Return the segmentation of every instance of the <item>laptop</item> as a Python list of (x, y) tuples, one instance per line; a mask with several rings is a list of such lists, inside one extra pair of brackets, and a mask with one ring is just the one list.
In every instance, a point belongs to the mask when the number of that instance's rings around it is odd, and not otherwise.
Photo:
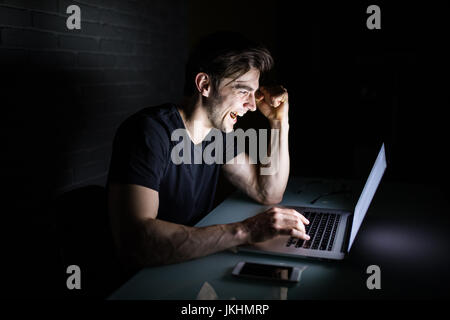
[(306, 233), (311, 237), (308, 241), (287, 236), (279, 236), (267, 241), (259, 243), (249, 246), (239, 247), (239, 250), (265, 253), (270, 254), (290, 256), (297, 256), (338, 260), (342, 260), (349, 253), (356, 236), (384, 173), (387, 166), (386, 161), (384, 142), (383, 143), (367, 180), (353, 212), (333, 209), (310, 207), (290, 207), (295, 209), (302, 214), (310, 221), (309, 225), (305, 225)]

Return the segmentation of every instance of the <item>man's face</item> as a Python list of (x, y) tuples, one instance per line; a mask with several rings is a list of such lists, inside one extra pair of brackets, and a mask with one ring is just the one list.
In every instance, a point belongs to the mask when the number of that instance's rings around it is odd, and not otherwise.
[(255, 111), (256, 109), (255, 93), (259, 86), (259, 77), (260, 73), (258, 69), (252, 68), (245, 74), (234, 80), (231, 78), (226, 78), (221, 81), (216, 91), (208, 98), (207, 107), (208, 118), (211, 122), (212, 126), (225, 132), (231, 132), (239, 117), (243, 116), (248, 110)]

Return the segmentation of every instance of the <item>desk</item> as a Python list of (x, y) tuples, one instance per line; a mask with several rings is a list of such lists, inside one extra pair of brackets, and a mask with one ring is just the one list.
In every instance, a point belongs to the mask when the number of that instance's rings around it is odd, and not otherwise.
[[(431, 186), (409, 185), (382, 181), (371, 205), (348, 258), (343, 261), (324, 261), (301, 258), (284, 257), (253, 253), (225, 251), (187, 262), (166, 266), (146, 268), (139, 272), (108, 298), (111, 299), (195, 299), (206, 281), (211, 285), (219, 299), (328, 299), (357, 298), (416, 298), (443, 297), (450, 281), (448, 276), (449, 264), (448, 207), (447, 200), (439, 188)], [(321, 194), (341, 188), (343, 184), (351, 187), (351, 193), (331, 195), (320, 199), (313, 206), (346, 209), (351, 209), (356, 202), (362, 187), (354, 182), (291, 177), (281, 205), (311, 206), (310, 201)], [(232, 269), (240, 261), (249, 261), (265, 263), (283, 263), (304, 268), (300, 282), (286, 287), (280, 284), (235, 278), (231, 274)], [(198, 223), (197, 227), (239, 221), (263, 211), (266, 207), (254, 202), (237, 191)], [(366, 272), (367, 267), (374, 264), (381, 268), (381, 290), (367, 290), (366, 281), (369, 276)]]

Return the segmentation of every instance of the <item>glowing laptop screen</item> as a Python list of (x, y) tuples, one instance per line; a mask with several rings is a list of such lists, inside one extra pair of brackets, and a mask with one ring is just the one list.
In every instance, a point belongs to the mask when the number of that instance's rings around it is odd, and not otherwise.
[(355, 208), (349, 243), (347, 251), (349, 252), (353, 242), (360, 227), (376, 191), (386, 168), (387, 167), (386, 160), (384, 143), (383, 143), (376, 160), (357, 203)]

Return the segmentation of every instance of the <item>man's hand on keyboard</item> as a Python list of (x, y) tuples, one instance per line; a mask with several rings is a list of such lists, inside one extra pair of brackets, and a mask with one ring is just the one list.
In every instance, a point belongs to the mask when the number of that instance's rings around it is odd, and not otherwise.
[(279, 235), (288, 235), (300, 239), (309, 240), (309, 236), (306, 234), (305, 227), (309, 222), (306, 218), (294, 209), (287, 208), (273, 207), (264, 212), (258, 214), (241, 222), (242, 225), (248, 234), (248, 242), (250, 243), (261, 242), (272, 238)]

